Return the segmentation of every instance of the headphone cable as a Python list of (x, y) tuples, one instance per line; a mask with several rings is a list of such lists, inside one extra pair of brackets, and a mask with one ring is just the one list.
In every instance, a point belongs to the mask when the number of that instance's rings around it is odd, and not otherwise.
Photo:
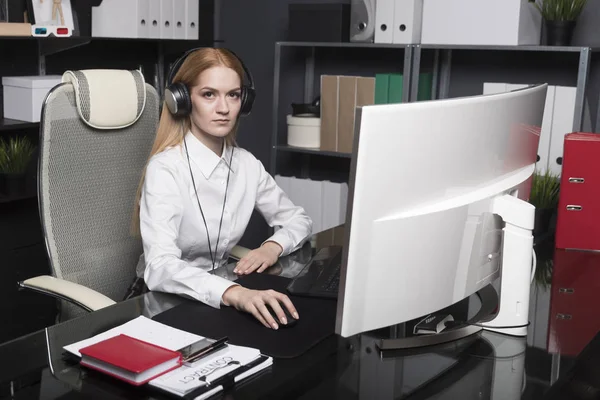
[(231, 150), (230, 163), (228, 172), (227, 181), (224, 198), (222, 211), (219, 225), (219, 229), (215, 249), (215, 253), (213, 257), (213, 255), (209, 232), (206, 220), (199, 199), (198, 193), (196, 187), (194, 176), (191, 168), (191, 164), (188, 151), (187, 142), (184, 135), (184, 139), (183, 139), (187, 157), (188, 165), (196, 198), (206, 230), (209, 250), (210, 255), (212, 263), (212, 268), (211, 273), (214, 273), (214, 271), (216, 260), (216, 254), (218, 250), (218, 246), (225, 206), (231, 169), (231, 164), (233, 156), (234, 149), (232, 146)]

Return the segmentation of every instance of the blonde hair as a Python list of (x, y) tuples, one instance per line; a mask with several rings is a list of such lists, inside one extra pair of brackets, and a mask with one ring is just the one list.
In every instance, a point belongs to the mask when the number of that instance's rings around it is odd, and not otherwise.
[[(163, 100), (162, 112), (155, 139), (149, 156), (141, 176), (136, 195), (132, 225), (132, 231), (134, 235), (140, 235), (140, 221), (139, 216), (141, 195), (144, 183), (146, 170), (148, 163), (153, 156), (167, 149), (181, 144), (185, 135), (191, 128), (190, 117), (177, 118), (172, 115)], [(240, 78), (240, 83), (243, 84), (244, 71), (240, 60), (231, 52), (226, 49), (218, 48), (201, 48), (189, 54), (173, 78), (173, 82), (180, 82), (184, 84), (190, 89), (197, 84), (198, 78), (202, 72), (213, 67), (222, 66), (233, 69)], [(236, 146), (235, 137), (237, 130), (238, 122), (225, 139), (228, 146)]]

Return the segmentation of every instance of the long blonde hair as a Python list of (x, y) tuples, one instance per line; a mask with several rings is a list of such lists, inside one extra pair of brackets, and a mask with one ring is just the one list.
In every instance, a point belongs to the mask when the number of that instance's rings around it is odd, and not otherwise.
[[(140, 221), (139, 216), (141, 195), (144, 183), (147, 165), (152, 157), (168, 148), (180, 145), (185, 135), (191, 128), (190, 117), (177, 118), (172, 115), (163, 100), (163, 105), (159, 124), (154, 142), (147, 162), (142, 174), (138, 187), (135, 201), (132, 225), (132, 232), (136, 235), (140, 235)], [(241, 62), (234, 54), (226, 49), (218, 48), (201, 48), (189, 54), (173, 78), (173, 83), (180, 82), (184, 84), (190, 89), (195, 85), (201, 73), (210, 68), (218, 66), (223, 66), (233, 69), (240, 78), (240, 83), (243, 84), (244, 72)], [(226, 137), (227, 146), (234, 146), (238, 122)]]

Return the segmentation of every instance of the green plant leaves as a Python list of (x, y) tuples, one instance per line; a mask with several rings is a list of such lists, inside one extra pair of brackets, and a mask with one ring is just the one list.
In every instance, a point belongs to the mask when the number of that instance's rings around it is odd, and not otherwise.
[(13, 174), (17, 174), (24, 173), (35, 150), (35, 148), (29, 140), (25, 137), (18, 137), (16, 138), (11, 138), (8, 142), (5, 140), (0, 140), (0, 173)]
[(560, 186), (560, 177), (547, 170), (543, 175), (536, 172), (533, 176), (532, 185), (529, 202), (539, 209), (550, 208), (556, 208), (558, 205)]
[(545, 20), (558, 21), (575, 21), (579, 16), (587, 0), (530, 0), (540, 12)]

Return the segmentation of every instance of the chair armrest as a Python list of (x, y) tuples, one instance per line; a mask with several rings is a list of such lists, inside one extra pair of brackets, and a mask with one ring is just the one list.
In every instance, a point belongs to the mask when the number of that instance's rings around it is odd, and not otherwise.
[(43, 275), (28, 279), (19, 283), (20, 287), (45, 294), (68, 301), (81, 307), (87, 311), (94, 311), (115, 304), (116, 302), (104, 295), (92, 289), (76, 283), (60, 279), (47, 275)]
[(245, 256), (249, 251), (250, 253), (250, 249), (237, 245), (232, 248), (232, 249), (230, 253), (230, 257), (239, 260)]

